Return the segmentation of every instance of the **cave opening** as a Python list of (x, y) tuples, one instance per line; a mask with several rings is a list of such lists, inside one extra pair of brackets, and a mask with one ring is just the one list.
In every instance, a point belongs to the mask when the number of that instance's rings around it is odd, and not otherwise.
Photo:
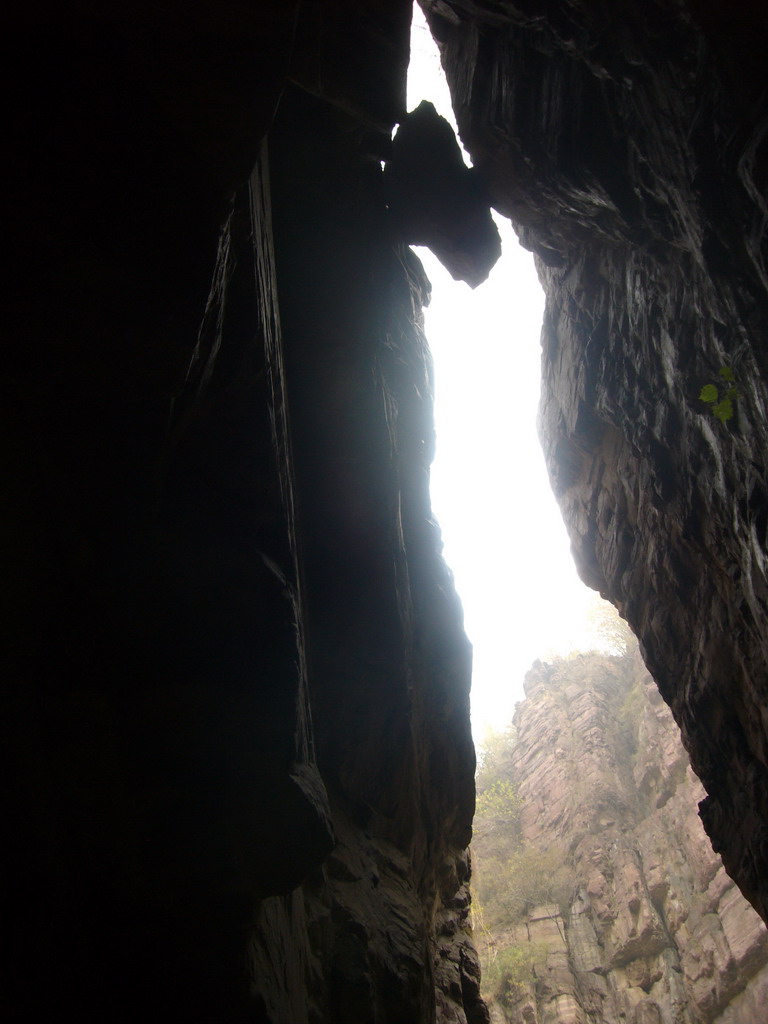
[[(442, 561), (427, 490), (433, 439), (429, 361), (416, 323), (425, 283), (387, 212), (384, 181), (393, 125), (403, 115), (411, 0), (204, 1), (198, 5), (18, 6), (11, 17), (8, 142), (17, 159), (5, 195), (9, 279), (3, 372), (4, 702), (2, 722), (3, 1020), (46, 1020), (62, 1013), (88, 1021), (142, 1019), (147, 1007), (178, 1021), (487, 1023), (468, 923), (474, 756), (469, 724), (469, 653), (454, 588)], [(766, 678), (766, 280), (765, 17), (701, 2), (611, 5), (421, 0), (440, 32), (459, 120), (495, 203), (518, 220), (540, 260), (548, 298), (544, 416), (546, 455), (583, 577), (613, 600), (640, 634), (647, 662), (676, 718), (706, 791), (700, 814), (730, 873), (764, 916), (768, 916)], [(550, 641), (564, 590), (549, 562), (559, 518), (543, 534), (523, 426), (534, 421), (539, 379), (536, 329), (526, 338), (505, 270), (495, 311), (484, 283), (465, 322), (450, 310), (458, 376), (445, 379), (436, 294), (427, 327), (438, 362), (438, 401), (457, 399), (457, 448), (441, 411), (433, 493), (475, 644), (475, 729), (486, 624), (507, 660), (490, 668), (491, 681), (511, 704), (511, 658), (544, 654), (515, 609), (522, 604)], [(742, 963), (753, 962), (730, 897), (706, 872), (703, 913), (681, 914), (674, 884), (660, 936), (690, 936), (700, 920), (704, 953), (713, 946), (711, 906), (725, 896)], [(699, 398), (729, 368), (740, 387), (732, 422), (720, 422)], [(448, 516), (470, 497), (467, 572), (461, 566)], [(472, 613), (465, 575), (474, 572), (491, 599), (492, 612)], [(656, 1015), (641, 984), (620, 1019)], [(459, 487), (459, 498), (437, 499), (441, 474)], [(510, 413), (503, 426), (482, 425), (485, 409)], [(481, 308), (504, 329), (492, 346)], [(452, 448), (466, 457), (460, 468), (440, 468)], [(604, 799), (592, 826), (612, 829)], [(664, 946), (658, 970), (676, 979)], [(763, 1020), (759, 994), (745, 1020)], [(582, 762), (566, 773), (588, 787)], [(503, 497), (482, 489), (507, 477)]]
[[(445, 559), (454, 574), (464, 609), (466, 629), (473, 646), (472, 722), (476, 743), (481, 744), (488, 730), (503, 730), (511, 719), (515, 703), (521, 699), (524, 675), (535, 659), (600, 645), (592, 624), (596, 596), (578, 579), (561, 516), (550, 488), (536, 426), (541, 378), (540, 334), (544, 312), (544, 296), (531, 253), (523, 248), (509, 219), (491, 211), (502, 242), (501, 256), (485, 281), (474, 289), (455, 279), (427, 247), (414, 247), (432, 284), (431, 302), (424, 312), (426, 333), (435, 365), (436, 454), (431, 477), (432, 508), (443, 533)], [(414, 3), (407, 103), (410, 112), (427, 99), (460, 137), (438, 48), (420, 6)], [(469, 155), (461, 148), (465, 165), (471, 166)]]

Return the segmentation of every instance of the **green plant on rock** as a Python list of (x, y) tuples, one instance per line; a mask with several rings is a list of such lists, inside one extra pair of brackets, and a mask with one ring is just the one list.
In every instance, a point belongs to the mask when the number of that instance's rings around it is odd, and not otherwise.
[(713, 384), (707, 384), (702, 387), (699, 398), (710, 406), (712, 414), (724, 425), (734, 416), (734, 403), (739, 396), (734, 373), (730, 367), (724, 366), (719, 371), (721, 382), (720, 386)]

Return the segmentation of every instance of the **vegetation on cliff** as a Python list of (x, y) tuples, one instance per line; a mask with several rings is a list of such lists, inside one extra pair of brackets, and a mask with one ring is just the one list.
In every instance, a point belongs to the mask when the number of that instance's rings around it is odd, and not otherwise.
[(483, 990), (495, 1022), (542, 1021), (608, 1024), (628, 1021), (685, 1024), (749, 1024), (760, 1001), (768, 997), (768, 939), (765, 928), (727, 876), (705, 836), (696, 812), (703, 791), (690, 768), (675, 725), (642, 663), (637, 646), (620, 621), (605, 620), (605, 629), (613, 632), (612, 654), (593, 652), (534, 664), (526, 679), (526, 693), (508, 730), (489, 736), (480, 757), (476, 824), (473, 845), (475, 931), (483, 967)]

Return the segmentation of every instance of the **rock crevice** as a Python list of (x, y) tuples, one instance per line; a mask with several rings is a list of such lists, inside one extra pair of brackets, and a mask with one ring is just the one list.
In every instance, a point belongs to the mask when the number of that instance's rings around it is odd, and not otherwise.
[[(3, 779), (4, 1017), (133, 1020), (147, 1012), (187, 1021), (253, 1020), (260, 1024), (483, 1020), (467, 924), (466, 848), (471, 832), (474, 758), (469, 729), (470, 652), (426, 492), (433, 441), (430, 362), (419, 314), (430, 288), (387, 201), (381, 163), (392, 156), (391, 129), (405, 118), (409, 0), (102, 4), (78, 0), (65, 8), (17, 7), (8, 17), (7, 143), (15, 158), (3, 196), (7, 263), (3, 376)], [(765, 646), (766, 446), (764, 13), (739, 3), (726, 16), (710, 1), (613, 5), (545, 0), (424, 3), (441, 46), (462, 133), (475, 162), (469, 191), (512, 217), (540, 259), (547, 292), (542, 437), (583, 576), (614, 600), (633, 625), (706, 789), (704, 820), (734, 879), (765, 914), (768, 842)], [(696, 397), (728, 365), (739, 392), (732, 421), (720, 425)], [(461, 227), (458, 269), (474, 282), (487, 270), (495, 244), (487, 232), (475, 265), (468, 225)]]
[[(461, 135), (499, 210), (512, 217), (525, 244), (537, 253), (547, 300), (543, 333), (541, 435), (554, 489), (568, 526), (579, 571), (586, 582), (614, 602), (639, 637), (648, 666), (682, 729), (684, 742), (707, 792), (702, 818), (728, 869), (764, 917), (767, 913), (768, 748), (766, 744), (766, 478), (766, 187), (768, 118), (764, 73), (756, 70), (765, 51), (765, 18), (753, 7), (740, 4), (729, 18), (708, 4), (622, 4), (621, 11), (601, 4), (470, 4), (451, 0), (425, 7), (440, 41)], [(726, 368), (738, 383), (732, 419), (720, 423), (699, 396), (703, 385), (721, 383)]]

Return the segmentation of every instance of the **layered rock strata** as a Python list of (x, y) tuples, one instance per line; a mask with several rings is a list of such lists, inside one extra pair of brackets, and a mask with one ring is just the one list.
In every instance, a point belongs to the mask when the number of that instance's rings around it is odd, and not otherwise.
[[(404, 108), (410, 3), (224, 3), (192, 5), (75, 5), (48, 17), (31, 8), (14, 13), (15, 46), (30, 72), (7, 129), (21, 162), (9, 191), (8, 244), (14, 254), (4, 381), (5, 448), (3, 517), (8, 546), (4, 619), (3, 808), (2, 1019), (168, 1020), (270, 1024), (484, 1020), (467, 920), (474, 756), (469, 727), (470, 648), (427, 495), (433, 440), (431, 364), (420, 317), (430, 286), (389, 213), (382, 166)], [(463, 245), (461, 266), (472, 273), (471, 243)]]
[[(553, 484), (583, 580), (614, 602), (640, 639), (646, 661), (681, 728), (685, 745), (707, 793), (701, 808), (705, 826), (729, 871), (764, 917), (768, 917), (768, 719), (766, 544), (768, 520), (766, 337), (768, 318), (766, 259), (768, 131), (765, 79), (768, 20), (758, 4), (671, 3), (509, 2), (442, 0), (423, 3), (441, 50), (462, 137), (498, 208), (513, 219), (524, 243), (536, 252), (547, 297), (543, 336), (542, 438)], [(720, 422), (699, 396), (704, 385), (724, 386), (721, 371), (732, 372), (738, 393), (730, 420)]]
[[(768, 930), (725, 872), (720, 858), (713, 852), (696, 811), (704, 790), (691, 770), (675, 722), (639, 659), (584, 655), (552, 664), (537, 663), (526, 677), (526, 697), (514, 715), (515, 737), (508, 768), (520, 799), (519, 840), (531, 863), (554, 850), (563, 852), (566, 866), (557, 901), (533, 906), (500, 931), (482, 953), (487, 970), (511, 948), (530, 969), (509, 978), (492, 1006), (492, 1021), (586, 1024), (758, 1024), (768, 1004)], [(478, 876), (483, 881), (483, 843), (479, 843), (476, 859)]]

